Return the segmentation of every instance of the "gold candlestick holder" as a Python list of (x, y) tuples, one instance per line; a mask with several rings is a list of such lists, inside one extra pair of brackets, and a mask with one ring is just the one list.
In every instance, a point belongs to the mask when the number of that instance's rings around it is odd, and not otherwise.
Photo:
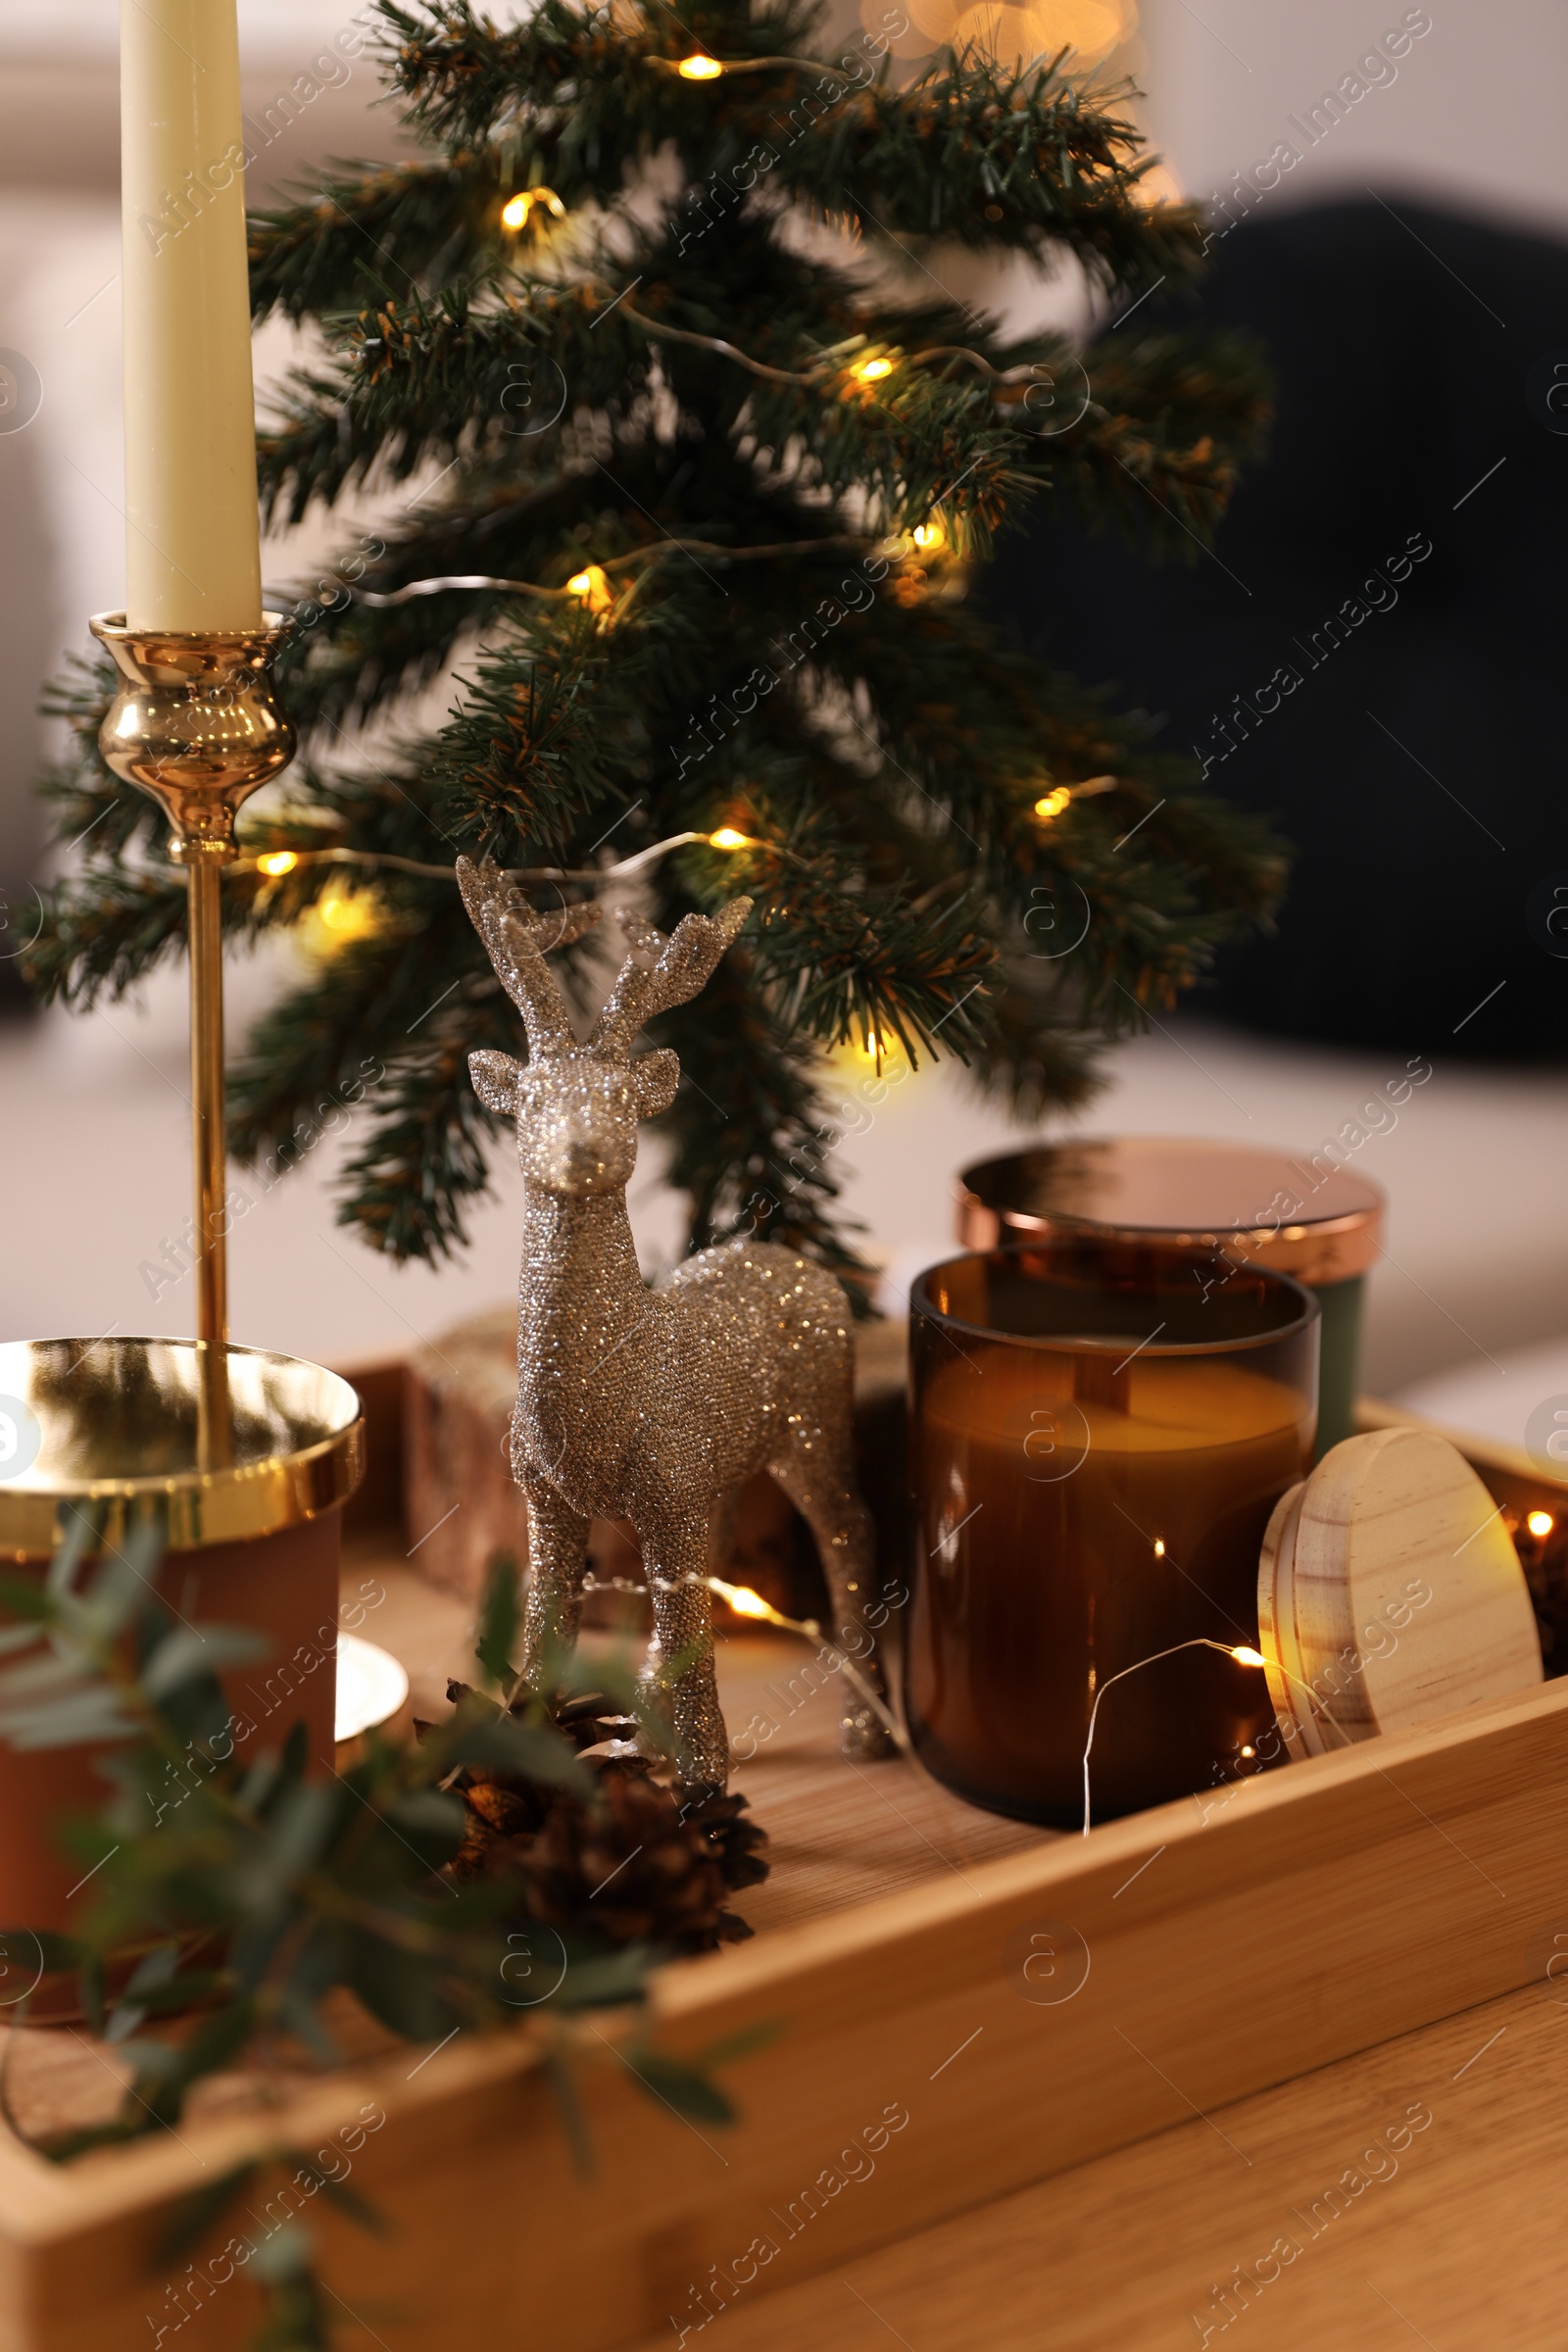
[(220, 1374), (227, 1337), (223, 1014), (220, 883), (222, 866), (238, 856), (233, 824), (243, 800), (288, 765), (296, 737), (275, 697), (270, 666), (284, 636), (283, 616), (267, 612), (256, 631), (183, 632), (129, 627), (123, 614), (98, 614), (89, 623), (120, 671), (119, 691), (100, 731), (100, 748), (112, 771), (155, 798), (171, 821), (170, 858), (186, 870), (189, 899), (192, 1119), (198, 1324), (208, 1404), (202, 1447), (216, 1463), (227, 1459), (227, 1386)]

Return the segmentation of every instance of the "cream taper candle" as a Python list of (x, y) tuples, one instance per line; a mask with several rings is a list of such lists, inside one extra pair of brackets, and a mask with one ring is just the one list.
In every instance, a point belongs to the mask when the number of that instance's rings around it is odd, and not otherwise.
[(126, 618), (133, 628), (229, 632), (260, 626), (261, 594), (244, 196), (244, 164), (235, 0), (122, 0), (122, 154), (127, 545)]

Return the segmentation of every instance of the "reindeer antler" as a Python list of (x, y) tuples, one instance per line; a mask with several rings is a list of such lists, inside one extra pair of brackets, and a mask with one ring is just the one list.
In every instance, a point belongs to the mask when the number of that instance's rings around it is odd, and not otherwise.
[(544, 912), (530, 907), (519, 887), (491, 863), (478, 864), (460, 855), (455, 870), (464, 902), (505, 989), (523, 1016), (532, 1058), (564, 1053), (576, 1043), (564, 996), (544, 959), (545, 952), (576, 940), (601, 920), (602, 908), (596, 900)]
[(637, 912), (621, 908), (617, 920), (633, 947), (590, 1036), (589, 1047), (609, 1060), (627, 1060), (638, 1032), (659, 1013), (697, 996), (741, 929), (754, 904), (749, 897), (734, 898), (713, 917), (688, 913), (668, 939)]

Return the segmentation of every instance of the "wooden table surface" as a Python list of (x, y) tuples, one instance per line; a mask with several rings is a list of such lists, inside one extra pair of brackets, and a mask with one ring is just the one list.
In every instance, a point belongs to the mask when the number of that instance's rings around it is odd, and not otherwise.
[[(1169, 2131), (872, 2253), (834, 2260), (832, 2206), (815, 2219), (817, 2275), (770, 2294), (763, 2274), (699, 2331), (733, 2352), (858, 2352), (886, 2343), (912, 2352), (1156, 2352), (1205, 2344), (1271, 2352), (1392, 2352), (1424, 2343), (1434, 2352), (1540, 2352), (1568, 2343), (1561, 2197), (1568, 2195), (1568, 1984), (1544, 1982), (1203, 2117), (1171, 2081)], [(905, 1762), (857, 1770), (836, 1757), (831, 1685), (815, 1685), (805, 1644), (749, 1632), (720, 1645), (720, 1681), (732, 1736), (747, 1757), (734, 1776), (770, 1835), (774, 1876), (740, 1904), (759, 1934), (1033, 1844), (1050, 1836), (975, 1811)], [(384, 1557), (363, 1569), (385, 1591), (361, 1629), (410, 1662), (419, 1710), (432, 1709), (466, 1653), (465, 1610)], [(920, 2126), (913, 2108), (907, 2138), (892, 2140), (878, 2161), (893, 2168)], [(997, 2131), (1027, 2133), (1028, 2113), (1001, 2111)]]
[[(774, 2294), (740, 2295), (705, 2332), (727, 2352), (855, 2352), (903, 2345), (906, 2352), (1169, 2352), (1204, 2344), (1253, 2352), (1552, 2352), (1568, 2340), (1561, 2197), (1568, 2192), (1568, 2011), (1544, 1984), (1486, 2005), (1202, 2118), (1190, 2114), (1160, 2135), (878, 2250), (834, 2263), (831, 2207), (811, 2225), (823, 2232), (818, 2275)], [(998, 2131), (1027, 2131), (1028, 2116), (998, 2114)], [(1187, 2107), (1173, 2082), (1173, 2117)]]

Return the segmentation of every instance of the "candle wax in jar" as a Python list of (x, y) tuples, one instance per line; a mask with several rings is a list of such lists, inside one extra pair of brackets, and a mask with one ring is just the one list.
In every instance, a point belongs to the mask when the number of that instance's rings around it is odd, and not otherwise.
[[(1075, 1826), (1082, 1821), (1082, 1760), (1095, 1694), (1118, 1672), (1193, 1637), (1256, 1645), (1256, 1563), (1267, 1519), (1278, 1494), (1305, 1473), (1311, 1435), (1310, 1403), (1299, 1392), (1228, 1356), (1117, 1359), (964, 1341), (968, 1359), (938, 1362), (917, 1388), (915, 1434), (925, 1502), (906, 1695), (915, 1743), (944, 1782), (1024, 1817)], [(1212, 1651), (1188, 1650), (1118, 1682), (1100, 1706), (1091, 1764), (1095, 1819), (1153, 1804), (1233, 1777), (1273, 1719), (1263, 1676)]]

